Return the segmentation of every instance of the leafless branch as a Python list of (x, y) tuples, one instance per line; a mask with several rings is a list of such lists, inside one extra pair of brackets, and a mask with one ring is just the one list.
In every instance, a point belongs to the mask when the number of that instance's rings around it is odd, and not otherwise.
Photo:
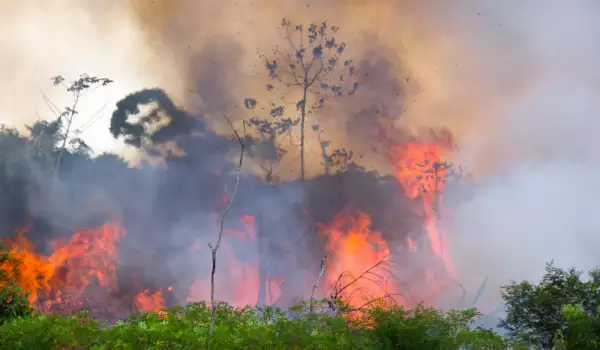
[[(218, 238), (214, 247), (211, 246), (212, 258), (211, 283), (211, 318), (209, 328), (208, 342), (210, 347), (210, 340), (213, 333), (216, 316), (215, 287), (214, 279), (215, 281), (216, 263), (217, 253), (222, 241), (225, 220), (235, 201), (239, 189), (240, 181), (240, 177), (243, 160), (245, 146), (244, 142), (231, 122), (228, 117), (224, 115), (225, 119), (227, 120), (234, 132), (240, 146), (240, 153), (234, 189), (233, 193), (228, 202), (227, 206), (221, 214)], [(244, 124), (244, 138), (245, 136), (245, 122)], [(227, 193), (224, 194), (228, 197)]]
[(314, 284), (309, 302), (309, 312), (313, 312), (314, 307), (313, 303), (316, 291), (322, 278), (324, 273), (326, 260), (330, 254), (330, 250), (328, 250), (321, 260), (320, 271), (318, 276)]
[[(374, 303), (380, 303), (385, 301), (387, 303), (396, 304), (394, 297), (399, 296), (406, 299), (404, 295), (390, 292), (393, 287), (393, 282), (389, 281), (395, 279), (391, 266), (392, 262), (386, 256), (356, 277), (348, 272), (344, 272), (339, 275), (334, 285), (334, 291), (330, 296), (332, 300), (340, 300), (349, 305), (351, 300), (356, 300), (355, 295), (358, 294), (358, 301), (362, 300), (363, 305), (346, 310), (349, 312), (362, 311), (366, 308)], [(377, 291), (371, 289), (360, 285), (360, 281), (366, 281), (371, 285), (376, 287)], [(355, 286), (355, 288), (350, 289), (351, 286)]]
[[(386, 262), (387, 262), (387, 257), (380, 260), (362, 273), (357, 277), (352, 279), (351, 281), (338, 290), (336, 290), (336, 291), (338, 295), (351, 286), (356, 283), (361, 279), (365, 278), (366, 275), (372, 273), (372, 271), (379, 267)], [(338, 281), (337, 279), (336, 284), (340, 282), (344, 275), (344, 273), (343, 273), (338, 276)]]
[(380, 297), (374, 298), (355, 308), (352, 308), (349, 310), (350, 312), (355, 311), (362, 311), (374, 304), (384, 301), (394, 300), (394, 297), (398, 297), (399, 296), (403, 298), (405, 298), (404, 294), (398, 293), (387, 293)]

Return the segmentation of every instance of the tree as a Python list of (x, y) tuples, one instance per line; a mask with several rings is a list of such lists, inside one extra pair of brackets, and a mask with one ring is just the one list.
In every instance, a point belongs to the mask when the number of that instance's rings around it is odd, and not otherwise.
[(33, 142), (33, 148), (34, 158), (36, 159), (45, 166), (50, 166), (56, 163), (56, 154), (57, 148), (62, 139), (61, 128), (61, 120), (60, 117), (50, 122), (45, 120), (39, 120), (32, 125), (27, 127), (30, 138)]
[(566, 305), (562, 307), (561, 313), (566, 320), (569, 328), (569, 332), (567, 336), (559, 329), (554, 340), (554, 346), (556, 350), (596, 349), (600, 349), (600, 343), (598, 337), (600, 334), (600, 320), (589, 315), (581, 306), (575, 305)]
[[(543, 348), (553, 348), (557, 333), (564, 339), (570, 339), (575, 326), (580, 324), (582, 312), (597, 324), (600, 301), (600, 269), (591, 270), (588, 281), (582, 280), (582, 272), (573, 268), (567, 269), (560, 269), (549, 263), (546, 267), (546, 272), (539, 284), (535, 285), (526, 281), (519, 283), (514, 282), (502, 287), (502, 296), (506, 304), (506, 317), (500, 321), (499, 326), (508, 330), (511, 336), (538, 343)], [(600, 333), (595, 333), (596, 340)]]
[(278, 183), (279, 177), (274, 174), (274, 166), (280, 162), (286, 150), (278, 145), (277, 138), (286, 128), (279, 124), (275, 124), (267, 120), (263, 120), (256, 118), (252, 118), (247, 124), (255, 129), (258, 133), (258, 139), (250, 138), (249, 150), (248, 154), (253, 161), (261, 168), (265, 175), (264, 179), (267, 184)]
[[(338, 27), (330, 25), (324, 22), (319, 25), (312, 23), (306, 28), (302, 25), (294, 25), (288, 20), (283, 18), (282, 27), (286, 34), (285, 39), (288, 45), (287, 50), (276, 47), (271, 58), (261, 55), (265, 63), (265, 67), (273, 83), (266, 86), (266, 91), (277, 94), (279, 102), (293, 92), (300, 92), (300, 98), (295, 104), (299, 117), (295, 118), (285, 117), (285, 106), (278, 103), (271, 103), (269, 114), (271, 120), (257, 117), (251, 118), (251, 124), (263, 129), (272, 128), (277, 135), (287, 135), (291, 138), (291, 130), (296, 126), (300, 126), (300, 179), (305, 180), (305, 171), (306, 119), (318, 110), (323, 108), (328, 99), (345, 95), (353, 95), (358, 87), (358, 82), (354, 80), (354, 69), (351, 60), (341, 61), (347, 45), (343, 42), (338, 42), (333, 35), (338, 32)], [(246, 98), (244, 104), (247, 109), (253, 109), (257, 107), (258, 101), (253, 98)], [(281, 86), (275, 87), (276, 82)]]
[[(153, 89), (143, 89), (130, 94), (119, 100), (111, 118), (110, 131), (114, 138), (122, 137), (126, 144), (145, 150), (153, 155), (157, 155), (155, 147), (164, 143), (175, 140), (178, 136), (189, 135), (206, 131), (202, 116), (196, 117), (177, 107), (168, 94), (163, 89), (155, 88)], [(142, 111), (142, 107), (151, 107), (149, 111)]]
[(113, 81), (106, 78), (101, 78), (90, 76), (86, 74), (82, 74), (79, 78), (68, 84), (65, 83), (65, 78), (59, 75), (52, 78), (54, 86), (61, 86), (65, 88), (67, 92), (72, 93), (73, 99), (72, 105), (64, 108), (58, 119), (59, 128), (63, 129), (60, 142), (62, 142), (58, 150), (55, 166), (55, 177), (57, 176), (60, 168), (62, 158), (68, 143), (79, 153), (89, 149), (86, 143), (79, 137), (70, 137), (73, 131), (73, 124), (75, 117), (78, 113), (77, 108), (83, 93), (94, 86), (106, 86)]

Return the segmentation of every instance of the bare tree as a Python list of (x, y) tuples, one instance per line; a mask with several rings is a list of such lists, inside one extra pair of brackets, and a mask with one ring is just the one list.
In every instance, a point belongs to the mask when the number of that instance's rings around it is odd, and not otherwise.
[[(338, 31), (338, 27), (329, 25), (324, 22), (320, 24), (310, 24), (307, 29), (302, 25), (293, 25), (289, 20), (283, 19), (281, 28), (285, 31), (286, 49), (276, 47), (271, 58), (261, 55), (270, 78), (281, 86), (277, 87), (272, 84), (266, 84), (267, 91), (277, 94), (278, 100), (283, 101), (293, 90), (301, 92), (301, 98), (295, 103), (299, 118), (285, 117), (285, 108), (283, 104), (277, 103), (271, 103), (269, 115), (275, 122), (255, 117), (251, 120), (256, 124), (267, 124), (276, 128), (278, 134), (289, 135), (291, 143), (291, 128), (300, 125), (300, 178), (305, 180), (305, 170), (306, 118), (317, 110), (323, 108), (326, 100), (330, 98), (346, 95), (353, 95), (358, 87), (358, 82), (354, 80), (354, 69), (351, 60), (340, 61), (347, 45), (343, 42), (338, 42), (333, 35)], [(258, 100), (248, 97), (244, 102), (246, 108), (253, 109), (257, 106)]]
[(55, 170), (54, 174), (56, 178), (60, 168), (63, 155), (68, 143), (72, 145), (76, 148), (89, 148), (81, 138), (71, 138), (70, 135), (73, 131), (73, 124), (75, 117), (78, 113), (77, 108), (83, 93), (94, 86), (105, 86), (111, 83), (112, 80), (105, 78), (101, 78), (90, 76), (86, 74), (82, 74), (79, 78), (69, 84), (65, 84), (65, 78), (59, 75), (51, 78), (55, 86), (62, 86), (73, 95), (73, 101), (70, 107), (66, 107), (59, 115), (59, 124), (65, 128), (61, 136), (61, 144), (58, 150), (55, 166)]
[[(211, 316), (208, 339), (209, 344), (213, 333), (216, 316), (215, 287), (216, 260), (218, 251), (222, 241), (225, 220), (235, 201), (238, 191), (240, 183), (240, 177), (243, 160), (245, 145), (243, 140), (240, 136), (227, 116), (224, 117), (228, 122), (233, 130), (240, 146), (240, 153), (236, 177), (233, 194), (229, 197), (226, 186), (225, 195), (228, 203), (226, 207), (223, 211), (220, 218), (220, 224), (218, 236), (215, 246), (209, 244), (212, 254), (211, 287)], [(245, 136), (245, 121), (244, 123), (244, 138)]]

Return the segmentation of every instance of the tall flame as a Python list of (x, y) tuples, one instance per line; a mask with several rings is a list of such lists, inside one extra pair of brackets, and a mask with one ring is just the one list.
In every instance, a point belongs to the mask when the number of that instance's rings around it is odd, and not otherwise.
[[(444, 228), (443, 221), (449, 214), (443, 205), (443, 194), (447, 176), (451, 174), (452, 168), (444, 159), (445, 153), (450, 152), (450, 147), (441, 143), (428, 143), (411, 142), (397, 145), (390, 148), (389, 157), (396, 177), (402, 186), (406, 196), (413, 199), (421, 199), (422, 207), (417, 209), (417, 213), (423, 217), (425, 230), (427, 234), (430, 248), (433, 253), (442, 260), (447, 271), (453, 274), (457, 273), (448, 251), (448, 244), (447, 233)], [(415, 244), (413, 239), (409, 237), (408, 245), (411, 250), (415, 250)]]

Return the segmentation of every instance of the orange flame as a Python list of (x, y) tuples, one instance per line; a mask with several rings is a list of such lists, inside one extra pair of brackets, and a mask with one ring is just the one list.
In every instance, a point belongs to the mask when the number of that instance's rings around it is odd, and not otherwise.
[(327, 238), (327, 248), (331, 253), (326, 262), (326, 272), (324, 276), (327, 286), (333, 289), (331, 293), (347, 302), (351, 307), (359, 308), (375, 300), (398, 299), (394, 291), (394, 287), (390, 282), (389, 270), (390, 256), (390, 250), (387, 243), (379, 231), (371, 231), (371, 218), (365, 213), (357, 212), (353, 216), (350, 210), (346, 209), (337, 215), (329, 226), (318, 225), (322, 232)]
[(157, 291), (152, 294), (147, 289), (136, 295), (135, 299), (135, 304), (139, 310), (147, 312), (155, 311), (160, 309), (167, 308), (163, 297), (162, 291)]
[[(236, 242), (241, 242), (250, 247), (255, 246), (256, 232), (255, 217), (243, 214), (239, 219), (244, 229), (226, 228), (224, 234), (219, 253), (219, 260), (224, 259), (223, 263), (218, 264), (217, 280), (215, 282), (219, 300), (224, 301), (236, 306), (255, 305), (258, 300), (259, 291), (261, 284), (259, 273), (258, 255), (250, 257), (250, 261), (243, 262), (238, 259), (231, 245)], [(210, 276), (203, 276), (196, 279), (190, 287), (187, 301), (210, 300)], [(281, 295), (281, 287), (282, 280), (277, 278), (267, 278), (265, 285), (267, 303), (273, 303), (278, 300)], [(210, 256), (210, 251), (197, 241), (193, 245), (189, 253)], [(215, 223), (215, 228), (219, 226)]]
[[(446, 213), (442, 203), (443, 194), (446, 176), (450, 173), (451, 169), (443, 159), (444, 154), (450, 151), (450, 147), (441, 144), (412, 142), (391, 147), (389, 155), (396, 177), (402, 186), (405, 194), (409, 198), (422, 200), (422, 207), (416, 212), (424, 217), (425, 227), (429, 240), (431, 251), (442, 260), (447, 271), (454, 274), (455, 268), (448, 252), (448, 243), (447, 234), (441, 223)], [(409, 249), (416, 249), (413, 240), (409, 237)]]
[(67, 294), (81, 295), (92, 282), (96, 282), (100, 287), (116, 291), (116, 269), (114, 263), (119, 259), (117, 243), (125, 235), (125, 231), (118, 223), (107, 223), (98, 228), (77, 231), (68, 241), (58, 240), (51, 242), (53, 253), (47, 257), (36, 253), (32, 243), (25, 238), (25, 230), (19, 233), (16, 238), (6, 242), (15, 255), (21, 262), (17, 281), (20, 286), (31, 292), (29, 299), (34, 304), (41, 300), (47, 301), (56, 299)]

